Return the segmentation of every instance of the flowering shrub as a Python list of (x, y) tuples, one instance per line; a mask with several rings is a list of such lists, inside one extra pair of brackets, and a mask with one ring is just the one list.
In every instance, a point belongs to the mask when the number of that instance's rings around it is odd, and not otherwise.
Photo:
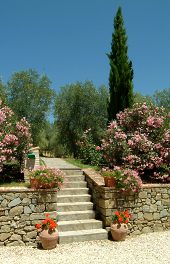
[(91, 129), (89, 129), (84, 132), (82, 138), (80, 139), (82, 140), (77, 143), (79, 147), (79, 157), (85, 164), (98, 165), (100, 164), (102, 159), (102, 154), (97, 150), (99, 150), (94, 143), (93, 140), (91, 133)]
[(138, 174), (138, 172), (130, 169), (127, 169), (115, 168), (114, 173), (116, 180), (116, 187), (120, 190), (124, 192), (128, 192), (130, 191), (135, 192), (139, 191), (140, 188), (141, 190), (142, 185), (142, 181)]
[(31, 180), (36, 180), (36, 185), (33, 186), (36, 188), (42, 189), (49, 188), (56, 188), (60, 189), (63, 183), (64, 179), (64, 175), (62, 171), (58, 169), (53, 168), (49, 168), (42, 166), (40, 166), (40, 167), (36, 169), (29, 172), (28, 176), (30, 179)]
[(130, 191), (134, 192), (134, 193), (139, 191), (141, 189), (142, 185), (142, 181), (138, 174), (138, 172), (127, 168), (123, 169), (125, 168), (115, 166), (114, 169), (103, 169), (102, 171), (102, 175), (105, 177), (109, 176), (114, 178), (115, 180), (115, 187), (121, 191), (124, 192), (130, 192)]
[(21, 167), (24, 159), (24, 156), (28, 151), (31, 145), (32, 139), (31, 141), (30, 126), (28, 123), (25, 118), (24, 118), (19, 121), (17, 121), (16, 117), (12, 110), (8, 107), (4, 105), (0, 98), (0, 170), (2, 170), (2, 167), (3, 163), (8, 161), (15, 160), (19, 161)]
[(131, 216), (128, 211), (129, 210), (124, 210), (126, 211), (116, 211), (113, 216), (112, 218), (112, 222), (115, 223), (121, 224), (122, 223), (126, 223), (126, 224), (128, 223)]
[(153, 180), (160, 180), (166, 182), (169, 176), (170, 170), (169, 168), (170, 164), (170, 114), (165, 112), (164, 108), (159, 108), (152, 105), (148, 105), (144, 104), (135, 104), (134, 108), (130, 109), (125, 109), (124, 112), (117, 113), (117, 120), (110, 123), (106, 132), (105, 136), (102, 141), (101, 148), (107, 166), (111, 168), (115, 166), (122, 166), (137, 171), (142, 178), (148, 180), (149, 176)]
[(48, 230), (49, 234), (50, 233), (54, 232), (58, 225), (53, 219), (49, 218), (49, 213), (46, 213), (45, 216), (46, 217), (41, 223), (37, 223), (35, 226), (38, 231), (40, 231), (40, 229), (44, 230)]

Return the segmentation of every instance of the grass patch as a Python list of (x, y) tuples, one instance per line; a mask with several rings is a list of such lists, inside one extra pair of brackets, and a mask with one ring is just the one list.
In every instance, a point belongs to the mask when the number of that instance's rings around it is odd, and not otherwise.
[(83, 160), (71, 158), (64, 158), (65, 161), (71, 163), (71, 164), (76, 166), (82, 169), (90, 168), (96, 170), (94, 171), (99, 171), (100, 169), (101, 168), (97, 166), (93, 166), (88, 164), (85, 164), (81, 161)]
[(45, 166), (46, 168), (46, 163), (45, 162), (41, 157), (40, 159), (39, 163), (40, 161), (40, 166)]
[(8, 183), (0, 183), (0, 187), (28, 187), (31, 185), (29, 183), (21, 182), (13, 182), (15, 181)]

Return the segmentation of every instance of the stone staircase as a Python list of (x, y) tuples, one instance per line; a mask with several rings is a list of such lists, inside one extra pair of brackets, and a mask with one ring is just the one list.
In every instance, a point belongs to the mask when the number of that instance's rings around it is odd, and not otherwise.
[(62, 243), (67, 243), (83, 241), (108, 239), (108, 234), (106, 230), (102, 228), (102, 222), (95, 219), (95, 213), (93, 210), (93, 204), (91, 201), (91, 196), (87, 193), (89, 192), (86, 181), (85, 182), (85, 177), (80, 169), (63, 169), (64, 173), (66, 174), (64, 187), (58, 192), (57, 199), (58, 226), (59, 236), (59, 243), (64, 244)]

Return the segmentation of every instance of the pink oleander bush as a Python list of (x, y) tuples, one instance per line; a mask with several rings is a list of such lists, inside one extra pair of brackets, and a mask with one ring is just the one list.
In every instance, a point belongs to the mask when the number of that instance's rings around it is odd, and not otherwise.
[(30, 147), (32, 142), (30, 131), (30, 126), (26, 120), (27, 119), (23, 118), (19, 121), (17, 120), (15, 115), (13, 111), (8, 107), (4, 105), (0, 98), (0, 172), (2, 169), (2, 167), (5, 162), (14, 161), (14, 160), (18, 161), (21, 166), (24, 160), (24, 156), (27, 152)]
[(156, 107), (152, 104), (148, 105), (144, 102), (139, 104), (135, 104), (132, 109), (125, 109), (124, 112), (117, 113), (117, 120), (110, 123), (102, 141), (101, 147), (97, 149), (102, 152), (106, 165), (110, 168), (114, 168), (114, 166), (122, 166), (136, 171), (143, 180), (149, 180), (153, 181), (158, 180), (164, 182), (170, 181), (170, 113), (166, 113), (163, 107)]

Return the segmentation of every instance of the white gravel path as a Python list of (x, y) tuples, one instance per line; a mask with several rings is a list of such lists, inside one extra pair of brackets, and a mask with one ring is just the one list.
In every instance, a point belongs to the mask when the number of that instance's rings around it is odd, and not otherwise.
[(30, 247), (0, 247), (0, 263), (5, 264), (37, 264), (41, 263), (54, 264), (94, 264), (115, 264), (119, 263), (124, 264), (170, 264), (170, 231), (164, 231), (166, 232), (161, 232), (139, 235), (141, 236), (131, 237), (127, 238), (126, 241), (119, 242), (107, 241), (95, 241), (78, 243), (59, 245), (55, 249), (47, 251), (34, 248)]

